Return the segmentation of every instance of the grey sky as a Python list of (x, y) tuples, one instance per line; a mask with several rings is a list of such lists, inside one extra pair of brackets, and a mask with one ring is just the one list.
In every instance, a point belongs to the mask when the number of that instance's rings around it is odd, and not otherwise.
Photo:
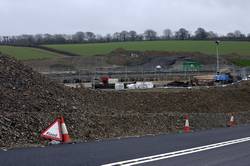
[(186, 28), (192, 32), (198, 27), (203, 27), (207, 30), (211, 30), (222, 34), (236, 30), (240, 30), (244, 33), (250, 33), (250, 0), (0, 0), (0, 35), (36, 34), (37, 33), (60, 33), (71, 34), (77, 31), (92, 31), (96, 33), (103, 34), (111, 33), (124, 30), (135, 30), (140, 33), (149, 28), (153, 29), (160, 33), (166, 28), (176, 30), (182, 27)]

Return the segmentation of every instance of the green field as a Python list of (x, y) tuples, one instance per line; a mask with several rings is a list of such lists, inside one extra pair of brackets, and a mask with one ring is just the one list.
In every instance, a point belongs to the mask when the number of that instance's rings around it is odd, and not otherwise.
[(41, 59), (45, 59), (52, 58), (56, 56), (56, 54), (43, 50), (34, 48), (22, 47), (4, 46), (0, 46), (0, 52), (2, 52), (2, 53), (13, 57), (19, 60), (26, 60)]
[[(215, 55), (216, 50), (215, 45), (213, 41), (143, 41), (139, 42), (125, 42), (107, 43), (85, 44), (72, 44), (50, 45), (44, 45), (48, 47), (85, 56), (91, 56), (101, 54), (107, 54), (114, 50), (118, 48), (123, 48), (127, 50), (148, 51), (159, 51), (182, 52), (199, 52), (211, 55)], [(240, 66), (250, 66), (250, 42), (234, 42), (226, 41), (221, 43), (219, 51), (221, 55), (226, 55), (234, 53), (241, 56), (228, 56), (234, 63)], [(4, 54), (12, 56), (20, 60), (46, 59), (55, 57), (59, 54), (48, 51), (40, 49), (25, 47), (0, 46), (0, 51)]]
[(234, 61), (233, 62), (233, 63), (239, 66), (244, 67), (250, 66), (250, 60), (236, 60)]
[[(211, 55), (214, 55), (216, 50), (215, 45), (213, 41), (145, 41), (141, 42), (120, 42), (112, 43), (90, 44), (75, 44), (53, 45), (44, 45), (48, 47), (69, 52), (70, 52), (84, 56), (90, 56), (100, 54), (106, 54), (118, 48), (123, 48), (127, 50), (150, 51), (154, 50), (155, 51), (163, 51), (186, 52), (199, 52)], [(228, 42), (222, 42), (220, 46), (220, 54), (227, 55), (225, 54), (237, 53), (238, 55), (242, 55), (246, 56), (250, 55), (250, 42), (232, 42), (226, 41)]]

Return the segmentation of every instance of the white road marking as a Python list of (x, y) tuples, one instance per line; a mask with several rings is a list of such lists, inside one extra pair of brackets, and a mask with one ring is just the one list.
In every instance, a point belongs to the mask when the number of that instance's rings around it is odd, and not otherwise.
[(244, 138), (222, 142), (208, 145), (192, 148), (183, 150), (172, 152), (156, 155), (140, 158), (129, 160), (123, 161), (107, 164), (101, 165), (104, 166), (131, 166), (146, 163), (161, 160), (175, 157), (180, 156), (186, 155), (203, 151), (205, 151), (222, 147), (245, 142), (250, 141), (250, 137), (245, 137), (247, 138)]

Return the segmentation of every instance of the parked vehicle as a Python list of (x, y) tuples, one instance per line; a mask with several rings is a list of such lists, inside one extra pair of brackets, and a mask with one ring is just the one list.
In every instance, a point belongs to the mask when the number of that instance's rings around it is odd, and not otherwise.
[(233, 81), (233, 77), (229, 74), (231, 73), (226, 73), (224, 74), (217, 74), (215, 77), (215, 82), (224, 84), (228, 83), (232, 83)]

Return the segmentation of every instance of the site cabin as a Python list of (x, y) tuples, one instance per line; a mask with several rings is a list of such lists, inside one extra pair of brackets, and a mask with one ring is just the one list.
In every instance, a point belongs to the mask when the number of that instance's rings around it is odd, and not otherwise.
[(197, 72), (201, 70), (202, 66), (201, 64), (195, 61), (188, 60), (184, 62), (183, 61), (182, 67), (184, 72), (191, 72), (189, 71), (194, 72), (196, 71)]

